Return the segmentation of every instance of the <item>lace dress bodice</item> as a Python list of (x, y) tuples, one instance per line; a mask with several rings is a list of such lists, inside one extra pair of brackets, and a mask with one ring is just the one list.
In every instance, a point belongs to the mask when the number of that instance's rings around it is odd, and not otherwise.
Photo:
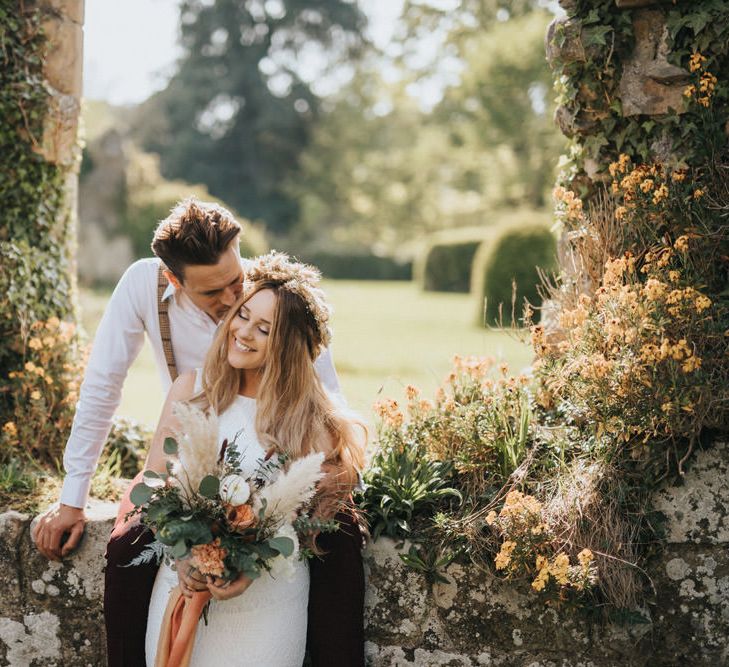
[[(190, 667), (300, 667), (304, 657), (306, 634), (309, 579), (306, 562), (296, 561), (291, 575), (274, 578), (265, 572), (250, 585), (242, 595), (227, 601), (211, 601), (207, 626), (201, 618), (198, 626)], [(239, 395), (232, 405), (219, 416), (219, 448), (224, 439), (235, 440), (240, 456), (241, 474), (247, 476), (255, 471), (265, 453), (256, 436), (255, 428), (256, 400)], [(146, 639), (147, 665), (153, 665), (162, 620), (170, 592), (178, 583), (177, 575), (170, 566), (162, 565), (156, 578), (150, 603)]]

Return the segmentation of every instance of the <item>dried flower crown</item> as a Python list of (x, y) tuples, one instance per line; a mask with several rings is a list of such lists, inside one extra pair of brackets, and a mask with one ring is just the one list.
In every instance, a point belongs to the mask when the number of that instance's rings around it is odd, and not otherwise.
[(244, 287), (259, 282), (271, 282), (286, 290), (299, 296), (304, 302), (315, 323), (319, 338), (315, 342), (318, 347), (327, 347), (331, 340), (331, 332), (329, 326), (331, 311), (324, 292), (318, 285), (321, 279), (321, 273), (316, 267), (291, 260), (287, 254), (275, 251), (254, 258), (246, 270)]

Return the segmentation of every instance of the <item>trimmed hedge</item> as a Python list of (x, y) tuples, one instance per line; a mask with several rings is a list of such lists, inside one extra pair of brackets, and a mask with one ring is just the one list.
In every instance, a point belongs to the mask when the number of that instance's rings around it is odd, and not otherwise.
[[(477, 298), (479, 306), (478, 321), (485, 326), (499, 323), (499, 305), (502, 304), (502, 319), (505, 326), (516, 324), (521, 317), (523, 304), (525, 299), (536, 308), (542, 304), (538, 291), (540, 281), (538, 268), (548, 273), (557, 267), (555, 235), (546, 226), (532, 225), (524, 227), (508, 227), (491, 241), (482, 244), (473, 262), (472, 289)], [(514, 309), (515, 322), (512, 322), (512, 281), (516, 281), (516, 297)], [(535, 310), (533, 320), (539, 321), (539, 310)]]
[[(474, 260), (485, 242), (490, 243), (506, 228), (526, 227), (532, 225), (550, 225), (552, 220), (550, 211), (524, 208), (496, 210), (483, 226), (454, 228), (435, 233), (429, 237), (417, 258), (414, 270), (415, 279), (424, 291), (456, 292), (467, 293), (474, 290), (473, 273)], [(476, 293), (481, 290), (479, 286)]]
[(314, 265), (320, 269), (324, 278), (333, 279), (368, 280), (412, 280), (412, 262), (401, 262), (389, 257), (377, 256), (373, 254), (325, 251), (313, 251), (299, 254), (295, 253), (300, 260)]
[(435, 244), (428, 249), (425, 260), (422, 277), (422, 288), (426, 291), (455, 292), (468, 293), (470, 289), (470, 282), (472, 263), (477, 251), (483, 240), (479, 239), (471, 241)]

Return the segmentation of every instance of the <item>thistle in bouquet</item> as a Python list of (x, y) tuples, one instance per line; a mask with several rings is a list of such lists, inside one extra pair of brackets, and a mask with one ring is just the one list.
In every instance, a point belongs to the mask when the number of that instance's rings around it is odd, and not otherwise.
[[(218, 455), (218, 423), (216, 415), (180, 402), (174, 407), (179, 427), (164, 443), (164, 451), (170, 457), (165, 472), (145, 471), (143, 481), (132, 489), (130, 498), (135, 507), (131, 515), (139, 515), (141, 522), (155, 532), (156, 540), (133, 564), (141, 563), (155, 556), (168, 560), (191, 559), (191, 563), (202, 575), (232, 581), (242, 575), (255, 580), (265, 570), (274, 575), (285, 572), (300, 551), (297, 527), (312, 528), (311, 521), (301, 517), (315, 493), (316, 484), (322, 476), (323, 453), (312, 454), (290, 462), (279, 455), (260, 461), (253, 473), (245, 474), (241, 467), (241, 453), (236, 445), (238, 437), (224, 443)], [(323, 523), (312, 527), (323, 530), (331, 528)]]

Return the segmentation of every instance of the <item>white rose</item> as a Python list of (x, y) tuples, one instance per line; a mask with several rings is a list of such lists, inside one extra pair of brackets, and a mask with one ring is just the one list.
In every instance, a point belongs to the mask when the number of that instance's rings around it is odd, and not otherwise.
[(223, 501), (235, 506), (244, 504), (250, 498), (250, 487), (248, 482), (243, 476), (233, 474), (225, 476), (221, 481), (220, 488), (220, 496)]

